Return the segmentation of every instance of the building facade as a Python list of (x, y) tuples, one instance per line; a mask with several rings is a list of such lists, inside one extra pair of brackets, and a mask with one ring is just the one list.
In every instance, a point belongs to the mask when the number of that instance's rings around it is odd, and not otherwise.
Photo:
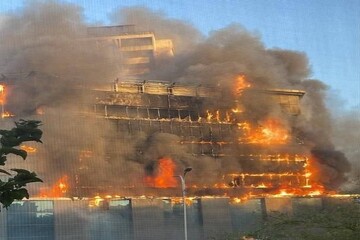
[(154, 32), (149, 31), (147, 32), (138, 32), (134, 25), (121, 25), (117, 26), (91, 27), (88, 28), (88, 36), (87, 40), (92, 41), (96, 41), (98, 48), (105, 44), (112, 44), (117, 49), (118, 49), (122, 59), (121, 65), (122, 67), (122, 71), (125, 76), (132, 77), (144, 74), (149, 72), (156, 62), (156, 58), (163, 56), (173, 56), (173, 45), (171, 39), (157, 39)]

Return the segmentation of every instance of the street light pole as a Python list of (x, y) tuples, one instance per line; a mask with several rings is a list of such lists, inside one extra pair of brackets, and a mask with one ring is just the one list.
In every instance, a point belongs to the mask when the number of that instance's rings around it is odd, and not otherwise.
[(178, 175), (173, 177), (179, 177), (181, 182), (182, 193), (183, 205), (184, 223), (184, 239), (187, 240), (188, 240), (187, 231), (187, 217), (186, 200), (186, 184), (185, 179), (186, 173), (191, 171), (192, 169), (191, 167), (187, 167), (184, 171), (183, 175)]

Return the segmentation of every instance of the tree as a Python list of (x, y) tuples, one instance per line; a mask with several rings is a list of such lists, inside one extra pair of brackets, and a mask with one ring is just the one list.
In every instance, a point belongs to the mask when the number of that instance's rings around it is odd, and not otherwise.
[[(25, 142), (33, 141), (41, 143), (42, 131), (38, 128), (41, 124), (41, 121), (29, 120), (24, 120), (22, 119), (15, 123), (15, 127), (10, 130), (0, 130), (0, 166), (4, 166), (10, 154), (16, 155), (25, 160), (27, 157), (27, 151), (20, 149), (20, 145)], [(37, 177), (36, 173), (23, 169), (9, 169), (15, 173), (15, 176), (8, 171), (0, 167), (0, 172), (8, 175), (8, 179), (0, 179), (0, 203), (6, 208), (12, 204), (14, 200), (21, 200), (25, 198), (29, 199), (29, 194), (26, 188), (25, 188), (28, 183), (41, 182), (43, 181)]]

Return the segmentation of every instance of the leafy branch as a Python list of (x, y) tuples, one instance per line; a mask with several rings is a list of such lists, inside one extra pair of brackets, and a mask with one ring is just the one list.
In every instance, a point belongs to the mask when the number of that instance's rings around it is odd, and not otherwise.
[[(27, 157), (27, 152), (19, 148), (22, 143), (31, 141), (32, 142), (37, 142), (41, 143), (42, 131), (37, 127), (41, 126), (41, 122), (33, 120), (24, 120), (22, 119), (15, 123), (15, 127), (9, 130), (0, 130), (1, 139), (0, 140), (1, 147), (0, 148), (0, 166), (4, 166), (10, 154), (20, 156), (24, 161)], [(28, 183), (39, 182), (43, 181), (37, 177), (36, 173), (23, 169), (9, 169), (17, 174), (14, 176), (9, 172), (0, 168), (0, 172), (9, 176), (7, 180), (0, 180), (0, 203), (6, 208), (12, 204), (16, 200), (21, 200), (24, 198), (29, 198), (29, 194), (26, 188), (25, 188)]]

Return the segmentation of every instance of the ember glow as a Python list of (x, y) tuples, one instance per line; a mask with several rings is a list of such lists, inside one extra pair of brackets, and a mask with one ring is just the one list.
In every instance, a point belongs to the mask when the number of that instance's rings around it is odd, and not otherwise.
[(177, 180), (174, 176), (176, 167), (174, 162), (173, 162), (171, 158), (165, 157), (163, 158), (158, 160), (157, 165), (158, 163), (158, 167), (157, 170), (154, 174), (154, 176), (146, 176), (145, 178), (145, 182), (148, 186), (158, 188), (172, 188), (177, 186)]
[(21, 144), (20, 149), (24, 150), (28, 153), (36, 153), (37, 151), (38, 150), (34, 147), (33, 147), (26, 145), (22, 145)]
[(36, 114), (40, 115), (44, 115), (45, 113), (45, 107), (43, 106), (39, 107), (36, 109)]
[(14, 115), (9, 112), (6, 111), (2, 113), (1, 116), (3, 118), (15, 117), (14, 116)]

